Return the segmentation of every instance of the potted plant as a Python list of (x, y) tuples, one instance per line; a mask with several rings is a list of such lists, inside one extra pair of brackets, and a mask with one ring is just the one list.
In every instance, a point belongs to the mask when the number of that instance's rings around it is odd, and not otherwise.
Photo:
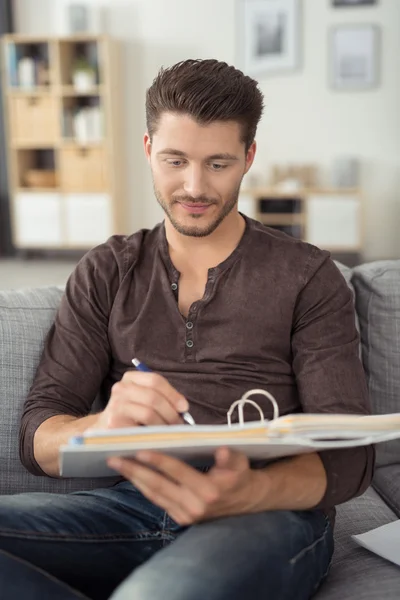
[(74, 64), (72, 77), (74, 88), (75, 86), (76, 91), (83, 92), (90, 91), (96, 84), (96, 75), (95, 70), (89, 62), (85, 56), (81, 56), (76, 59)]

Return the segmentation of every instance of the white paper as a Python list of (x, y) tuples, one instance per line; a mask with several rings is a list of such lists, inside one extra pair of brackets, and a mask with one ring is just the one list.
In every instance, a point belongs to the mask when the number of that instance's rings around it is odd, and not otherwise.
[(398, 520), (362, 534), (352, 536), (355, 541), (363, 547), (388, 560), (399, 566), (400, 566), (400, 520)]

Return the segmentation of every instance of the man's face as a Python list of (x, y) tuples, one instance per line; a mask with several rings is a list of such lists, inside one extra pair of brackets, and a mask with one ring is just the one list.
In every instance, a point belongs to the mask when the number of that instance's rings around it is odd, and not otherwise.
[(207, 125), (200, 125), (189, 116), (167, 112), (162, 115), (159, 125), (151, 143), (148, 135), (145, 136), (145, 150), (151, 166), (156, 197), (175, 229), (183, 235), (199, 237), (210, 235), (233, 209), (237, 210), (237, 204), (240, 185), (243, 177), (253, 162), (255, 151), (255, 142), (246, 155), (244, 144), (241, 140), (240, 124), (233, 122), (217, 122)]

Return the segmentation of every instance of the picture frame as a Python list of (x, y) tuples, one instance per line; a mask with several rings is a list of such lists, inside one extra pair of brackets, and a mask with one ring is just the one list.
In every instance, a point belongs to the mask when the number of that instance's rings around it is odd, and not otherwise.
[(377, 0), (332, 0), (332, 6), (336, 8), (339, 7), (349, 7), (368, 6), (372, 6), (377, 4)]
[(380, 27), (373, 24), (345, 24), (336, 26), (331, 29), (330, 50), (329, 55), (330, 63), (329, 67), (331, 85), (335, 90), (350, 91), (358, 91), (371, 89), (379, 86), (380, 71), (379, 67), (380, 57)]
[(69, 21), (69, 29), (71, 34), (78, 34), (87, 32), (89, 27), (89, 9), (87, 5), (81, 4), (71, 4), (67, 6)]
[(267, 76), (299, 69), (301, 60), (300, 54), (301, 18), (301, 11), (300, 0), (239, 0), (238, 31), (239, 65), (248, 76)]
[(105, 22), (104, 7), (90, 6), (85, 3), (75, 3), (75, 2), (66, 6), (66, 20), (68, 28), (68, 35), (75, 35), (85, 34), (96, 35), (100, 35), (105, 31), (104, 24)]

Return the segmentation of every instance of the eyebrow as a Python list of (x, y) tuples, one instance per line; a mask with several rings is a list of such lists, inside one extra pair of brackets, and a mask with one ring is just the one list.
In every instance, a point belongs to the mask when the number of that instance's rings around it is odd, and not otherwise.
[[(226, 160), (235, 161), (239, 160), (237, 156), (227, 153), (221, 153), (212, 155), (206, 157), (206, 161), (213, 160)], [(171, 155), (186, 158), (189, 156), (184, 152), (173, 148), (166, 148), (156, 153), (159, 155)]]

